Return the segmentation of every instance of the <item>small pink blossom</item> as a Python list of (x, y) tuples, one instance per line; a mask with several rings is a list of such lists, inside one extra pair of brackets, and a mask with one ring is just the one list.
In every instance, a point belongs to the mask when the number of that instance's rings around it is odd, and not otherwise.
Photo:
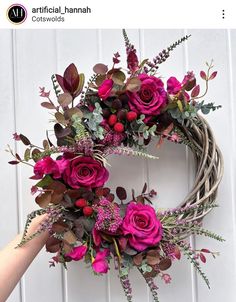
[(109, 256), (110, 252), (109, 249), (104, 249), (104, 250), (97, 253), (95, 258), (93, 262), (92, 261), (92, 266), (93, 270), (97, 273), (107, 273), (109, 268), (107, 259), (105, 259)]
[(20, 135), (19, 135), (16, 133), (13, 134), (13, 139), (17, 141), (20, 141), (21, 140)]
[(180, 137), (177, 133), (173, 133), (173, 134), (167, 137), (167, 139), (173, 142), (179, 143), (178, 142), (180, 141)]
[(71, 252), (66, 254), (66, 256), (67, 256), (76, 261), (78, 261), (82, 259), (85, 255), (87, 251), (87, 246), (83, 245), (75, 247), (74, 247)]
[(31, 194), (33, 195), (38, 192), (38, 190), (37, 186), (32, 186), (31, 189)]
[(50, 94), (50, 91), (46, 92), (45, 89), (45, 87), (39, 87), (40, 91), (40, 96), (43, 97), (48, 98)]
[(163, 273), (162, 278), (166, 284), (169, 284), (170, 283), (172, 279), (170, 275), (168, 274), (164, 274)]

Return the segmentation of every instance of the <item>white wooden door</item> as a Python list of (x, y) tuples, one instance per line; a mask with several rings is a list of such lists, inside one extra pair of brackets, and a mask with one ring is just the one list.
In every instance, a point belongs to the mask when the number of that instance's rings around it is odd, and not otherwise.
[[(92, 66), (99, 61), (111, 65), (113, 53), (119, 51), (125, 61), (121, 30), (79, 30), (0, 30), (0, 186), (1, 190), (0, 205), (0, 247), (4, 246), (18, 232), (22, 230), (27, 213), (36, 208), (30, 189), (32, 183), (28, 178), (32, 173), (29, 167), (22, 166), (12, 167), (6, 163), (10, 158), (4, 150), (9, 143), (21, 153), (23, 147), (11, 140), (13, 132), (24, 133), (39, 145), (44, 138), (46, 129), (52, 127), (48, 122), (50, 115), (39, 106), (41, 101), (38, 95), (39, 85), (51, 89), (50, 76), (54, 73), (62, 73), (69, 63), (74, 62), (80, 71), (85, 73), (87, 77), (92, 74)], [(152, 30), (128, 30), (128, 34), (137, 47), (142, 58), (152, 57), (164, 48), (187, 33), (193, 34), (188, 43), (177, 48), (171, 55), (167, 62), (161, 65), (160, 74), (165, 78), (174, 75), (181, 79), (187, 70), (193, 70), (198, 74), (205, 66), (205, 62), (214, 59), (215, 69), (219, 72), (217, 77), (211, 84), (207, 100), (222, 104), (223, 108), (207, 117), (212, 126), (225, 159), (225, 172), (218, 198), (220, 208), (213, 211), (205, 220), (205, 227), (221, 234), (227, 241), (222, 244), (202, 238), (191, 238), (197, 247), (209, 248), (220, 252), (221, 256), (215, 260), (209, 258), (204, 268), (211, 282), (211, 290), (209, 291), (186, 260), (174, 263), (170, 271), (172, 283), (166, 286), (158, 279), (160, 302), (202, 302), (235, 301), (234, 287), (236, 283), (236, 217), (235, 209), (236, 133), (236, 107), (235, 103), (236, 91), (236, 30)], [(67, 302), (123, 302), (125, 298), (114, 270), (104, 277), (94, 277), (83, 263), (71, 263), (67, 272), (59, 266), (49, 269), (48, 262), (52, 255), (43, 250), (36, 259), (8, 300), (10, 302), (40, 302), (44, 301)], [(184, 146), (165, 143), (159, 151), (152, 146), (149, 151), (156, 154), (161, 158), (156, 162), (132, 158), (111, 157), (110, 161), (112, 165), (111, 187), (124, 184), (128, 188), (139, 188), (146, 180), (151, 188), (157, 189), (158, 197), (155, 202), (156, 207), (165, 207), (176, 206), (186, 194), (190, 185), (191, 173), (189, 155)], [(136, 272), (132, 272), (130, 281), (133, 283), (135, 302), (152, 301), (144, 281)]]

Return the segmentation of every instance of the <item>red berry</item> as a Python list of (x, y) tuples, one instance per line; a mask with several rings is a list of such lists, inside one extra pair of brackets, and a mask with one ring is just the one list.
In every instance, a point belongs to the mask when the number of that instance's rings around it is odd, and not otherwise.
[(126, 116), (126, 117), (129, 122), (133, 121), (137, 119), (137, 113), (132, 111), (131, 111), (127, 113)]
[(120, 132), (124, 132), (124, 125), (122, 123), (118, 122), (114, 125), (114, 130), (117, 132), (122, 133)]
[(75, 206), (79, 208), (83, 208), (83, 207), (87, 206), (87, 201), (83, 198), (79, 199), (75, 201)]
[(110, 126), (114, 126), (117, 121), (117, 116), (114, 114), (110, 115), (110, 116), (108, 120), (108, 123)]
[(91, 216), (93, 213), (93, 208), (89, 206), (85, 206), (83, 209), (83, 212), (85, 216)]

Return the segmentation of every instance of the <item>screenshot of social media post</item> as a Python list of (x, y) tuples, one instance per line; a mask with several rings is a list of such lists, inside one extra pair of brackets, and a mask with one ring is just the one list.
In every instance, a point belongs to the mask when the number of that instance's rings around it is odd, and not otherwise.
[(163, 2), (151, 0), (145, 2), (133, 1), (84, 0), (78, 1), (51, 0), (19, 1), (2, 0), (0, 6), (0, 224), (0, 302), (95, 302), (231, 302), (235, 301), (236, 263), (236, 101), (236, 18), (233, 1), (213, 2), (200, 0), (194, 3), (184, 0)]

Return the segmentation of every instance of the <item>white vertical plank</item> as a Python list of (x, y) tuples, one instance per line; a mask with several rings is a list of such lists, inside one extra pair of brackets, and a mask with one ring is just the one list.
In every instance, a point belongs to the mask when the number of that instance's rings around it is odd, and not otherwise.
[[(185, 146), (172, 143), (166, 141), (158, 150), (156, 146), (157, 142), (156, 139), (149, 148), (150, 153), (159, 157), (158, 160), (148, 162), (148, 167), (149, 183), (150, 189), (155, 189), (159, 193), (153, 205), (157, 208), (167, 208), (176, 207), (184, 198), (188, 191), (188, 165), (186, 155), (186, 150)], [(176, 301), (182, 301), (184, 295), (186, 301), (191, 301), (192, 296), (191, 275), (190, 265), (187, 260), (182, 257), (181, 262), (177, 261), (173, 262), (172, 267), (166, 272), (171, 275), (172, 279), (171, 284), (167, 285), (157, 277), (156, 282), (158, 282), (160, 301), (169, 301), (174, 296)], [(183, 30), (143, 30), (144, 39), (143, 58), (152, 58), (184, 35)], [(181, 82), (186, 72), (185, 68), (184, 45), (182, 44), (172, 51), (167, 61), (161, 64), (158, 70), (158, 75), (161, 76), (165, 84), (169, 77), (174, 76)]]
[[(71, 63), (75, 64), (80, 72), (85, 73), (86, 82), (93, 73), (92, 68), (98, 62), (99, 56), (98, 57), (99, 49), (99, 38), (97, 30), (58, 30), (57, 35), (58, 73), (62, 74), (67, 66)], [(96, 300), (101, 302), (106, 301), (107, 291), (106, 276), (100, 277), (94, 276), (91, 269), (87, 269), (84, 263), (77, 263), (73, 262), (68, 265), (68, 272), (66, 273), (67, 285), (67, 297), (68, 301), (86, 301), (91, 302)], [(88, 290), (91, 286), (92, 290)]]
[(234, 225), (235, 219), (233, 211), (235, 200), (232, 200), (232, 187), (236, 181), (230, 178), (231, 174), (230, 172), (232, 164), (232, 126), (231, 122), (230, 89), (230, 79), (227, 40), (227, 34), (225, 30), (191, 30), (192, 36), (191, 43), (189, 47), (189, 65), (192, 70), (199, 71), (205, 68), (204, 62), (214, 59), (215, 70), (219, 71), (216, 79), (210, 83), (210, 89), (205, 101), (212, 101), (218, 104), (222, 104), (223, 108), (207, 116), (207, 118), (214, 131), (218, 144), (223, 152), (225, 164), (225, 173), (219, 190), (218, 201), (220, 208), (214, 211), (204, 219), (204, 226), (209, 229), (221, 234), (226, 240), (225, 244), (219, 243), (213, 240), (198, 237), (196, 241), (197, 248), (205, 247), (211, 250), (220, 252), (221, 256), (214, 261), (210, 256), (207, 260), (207, 264), (203, 266), (211, 282), (211, 288), (210, 292), (200, 278), (198, 278), (198, 293), (199, 301), (219, 301), (223, 300), (230, 301), (234, 295), (235, 273), (235, 254), (234, 245), (235, 229)]
[[(15, 32), (14, 50), (15, 54), (15, 77), (18, 83), (15, 83), (16, 95), (16, 114), (17, 132), (23, 133), (31, 139), (31, 141), (37, 145), (42, 145), (42, 141), (45, 136), (45, 132), (48, 126), (48, 122), (50, 115), (40, 105), (41, 101), (38, 94), (39, 86), (45, 86), (51, 90), (50, 76), (55, 70), (55, 41), (54, 32), (50, 30), (45, 31), (43, 30), (24, 30)], [(60, 268), (50, 269), (48, 262), (52, 255), (46, 253), (44, 248), (32, 264), (25, 275), (25, 285), (22, 293), (24, 302), (32, 301), (36, 302), (49, 300), (52, 296), (57, 301), (62, 301), (61, 280)], [(34, 209), (38, 208), (34, 201), (34, 197), (31, 196), (30, 189), (34, 182), (29, 180), (29, 176), (33, 173), (31, 167), (20, 166), (18, 178), (19, 194), (19, 200), (22, 213), (21, 222), (21, 230), (25, 221), (27, 214)], [(19, 143), (18, 149), (21, 155), (26, 147)]]
[[(1, 191), (0, 222), (0, 228), (1, 232), (0, 241), (0, 248), (3, 248), (5, 244), (14, 238), (19, 231), (18, 214), (17, 189), (17, 170), (16, 166), (10, 166), (7, 161), (12, 160), (11, 155), (5, 152), (8, 143), (15, 147), (14, 141), (12, 139), (12, 135), (15, 131), (15, 106), (14, 83), (14, 77), (13, 70), (14, 70), (12, 54), (12, 30), (0, 30), (0, 64), (1, 68), (0, 77), (0, 92), (1, 96), (0, 101), (0, 135), (1, 139), (0, 150), (0, 161), (1, 171), (0, 175)], [(19, 284), (8, 299), (9, 302), (16, 302), (21, 301), (20, 293), (22, 292)], [(0, 291), (1, 293), (1, 288), (4, 284), (0, 284)]]

